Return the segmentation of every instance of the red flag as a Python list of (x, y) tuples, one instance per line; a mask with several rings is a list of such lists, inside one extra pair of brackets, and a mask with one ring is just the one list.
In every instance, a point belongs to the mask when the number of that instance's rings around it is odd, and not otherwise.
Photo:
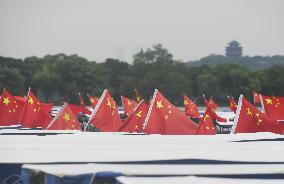
[(237, 109), (237, 104), (234, 98), (233, 97), (229, 97), (228, 95), (229, 105), (229, 107), (235, 114)]
[(207, 111), (210, 115), (213, 120), (215, 119), (219, 122), (227, 122), (227, 119), (222, 117), (218, 116), (214, 110), (213, 111), (212, 104), (209, 104), (208, 108), (207, 106)]
[(51, 115), (47, 111), (48, 107), (49, 108), (51, 107), (49, 105), (45, 105), (40, 102), (31, 91), (32, 90), (29, 90), (26, 101), (21, 114), (20, 123), (23, 127), (27, 127), (31, 128), (38, 127), (46, 128), (49, 123), (52, 119)]
[(78, 116), (80, 112), (84, 113), (84, 111), (85, 107), (81, 105), (77, 105), (68, 103), (68, 105), (71, 110), (76, 117)]
[(0, 124), (1, 126), (6, 125), (4, 126), (10, 125), (14, 125), (18, 123), (19, 122), (19, 118), (21, 114), (23, 107), (24, 103), (17, 98), (11, 95), (8, 91), (4, 89), (1, 97), (0, 104)]
[(80, 107), (81, 106), (82, 111), (80, 111), (86, 114), (91, 115), (92, 113), (87, 107), (81, 95), (80, 94), (79, 92)]
[(92, 123), (95, 127), (100, 129), (101, 131), (108, 132), (114, 132), (118, 131), (120, 126), (122, 125), (122, 121), (118, 113), (118, 108), (115, 101), (114, 100), (111, 96), (109, 92), (105, 89), (95, 109), (90, 118), (89, 123)]
[(81, 130), (80, 126), (80, 122), (78, 121), (76, 116), (75, 116), (67, 103), (65, 103), (62, 107), (60, 111), (59, 112), (50, 123), (47, 128), (49, 130)]
[(255, 104), (260, 104), (261, 103), (260, 98), (261, 95), (259, 93), (253, 92), (254, 105)]
[(142, 98), (140, 94), (137, 89), (134, 89), (135, 91), (136, 100), (138, 103), (142, 101)]
[(144, 100), (142, 100), (136, 107), (133, 113), (127, 118), (119, 129), (119, 131), (124, 132), (143, 132), (143, 124), (145, 121), (146, 116), (148, 111), (148, 104), (144, 103)]
[(273, 119), (263, 113), (250, 103), (241, 95), (240, 98), (238, 106), (237, 113), (234, 126), (232, 128), (232, 133), (249, 133), (262, 132), (283, 133), (284, 129), (284, 124), (280, 123)]
[(133, 100), (127, 98), (123, 96), (121, 96), (121, 99), (124, 110), (124, 114), (126, 114), (128, 116), (133, 113), (133, 112), (138, 104)]
[(197, 135), (215, 135), (216, 133), (215, 127), (213, 123), (213, 120), (211, 116), (211, 113), (214, 112), (211, 108), (212, 107), (208, 106), (205, 112), (205, 113), (201, 119), (200, 119), (198, 128), (196, 132)]
[(214, 111), (219, 107), (218, 104), (215, 103), (212, 96), (211, 98), (210, 96), (209, 102), (207, 99), (205, 95), (203, 94), (204, 103), (206, 107), (210, 104), (211, 104), (212, 111), (213, 109)]
[(99, 99), (96, 97), (90, 96), (88, 93), (87, 95), (90, 101), (93, 108), (94, 110), (97, 104)]
[(266, 96), (261, 95), (262, 103), (263, 108), (265, 113), (266, 114), (274, 119), (279, 120), (284, 120), (284, 97)]
[(157, 90), (155, 90), (155, 92), (151, 102), (151, 105), (148, 112), (147, 117), (144, 124), (144, 132), (151, 134), (195, 134), (197, 129), (197, 124), (196, 124), (189, 119), (184, 113), (180, 112), (178, 108), (173, 105)]
[(194, 102), (189, 98), (185, 95), (183, 95), (184, 101), (185, 114), (188, 116), (189, 116), (193, 118), (200, 118), (200, 114), (199, 113), (198, 108)]

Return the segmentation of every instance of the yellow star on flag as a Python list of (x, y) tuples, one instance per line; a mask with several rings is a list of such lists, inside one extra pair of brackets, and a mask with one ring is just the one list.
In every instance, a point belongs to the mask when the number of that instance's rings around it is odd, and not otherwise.
[(7, 106), (10, 102), (9, 97), (5, 98), (4, 96), (3, 103), (4, 104)]
[(168, 115), (165, 115), (165, 119), (168, 119)]
[(137, 117), (141, 118), (142, 116), (142, 111), (140, 111), (134, 115), (138, 116)]
[(28, 102), (31, 104), (35, 103), (34, 102), (32, 98), (30, 96)]
[(186, 100), (184, 100), (184, 104), (185, 106), (188, 105), (188, 101)]
[(257, 124), (259, 127), (260, 123), (264, 120), (258, 119), (258, 120)]
[(67, 123), (70, 119), (70, 115), (67, 113), (65, 113), (63, 118)]
[(159, 109), (163, 107), (162, 103), (162, 99), (161, 101), (157, 101), (157, 108), (159, 108)]
[(272, 104), (272, 100), (270, 98), (266, 98), (268, 99), (265, 99), (267, 104)]
[(247, 113), (245, 114), (252, 116), (252, 113), (248, 107), (247, 109)]
[(107, 98), (107, 107), (108, 105), (111, 109), (112, 107), (112, 105), (109, 98)]
[(207, 119), (205, 118), (209, 118), (209, 115), (207, 114), (206, 113), (203, 120), (205, 121)]

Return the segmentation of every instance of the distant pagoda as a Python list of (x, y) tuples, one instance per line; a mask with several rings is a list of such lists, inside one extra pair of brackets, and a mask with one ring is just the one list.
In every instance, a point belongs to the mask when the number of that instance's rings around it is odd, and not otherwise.
[(242, 56), (242, 48), (239, 43), (240, 42), (234, 41), (230, 41), (232, 42), (229, 42), (227, 47), (226, 48), (226, 57), (237, 58), (243, 57)]

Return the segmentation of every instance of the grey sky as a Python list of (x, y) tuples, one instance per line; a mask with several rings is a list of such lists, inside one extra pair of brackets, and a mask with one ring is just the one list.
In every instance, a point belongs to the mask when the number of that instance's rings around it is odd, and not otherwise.
[(21, 58), (34, 55), (42, 57), (47, 54), (53, 54), (61, 52), (68, 54), (76, 54), (101, 63), (105, 58), (110, 57), (132, 61), (132, 55), (138, 52), (140, 48), (147, 48), (156, 43), (162, 43), (176, 58), (184, 61), (198, 59), (213, 53), (224, 54), (224, 48), (228, 41), (235, 39), (242, 43), (245, 55), (272, 55), (279, 54), (284, 55), (284, 0), (279, 0), (0, 0), (0, 55)]

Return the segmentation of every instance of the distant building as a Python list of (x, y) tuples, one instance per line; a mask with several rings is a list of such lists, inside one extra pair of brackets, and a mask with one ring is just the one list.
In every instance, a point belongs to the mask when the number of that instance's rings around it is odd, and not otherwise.
[(230, 41), (232, 42), (229, 42), (227, 47), (226, 48), (226, 55), (227, 57), (238, 58), (242, 57), (242, 48), (239, 43), (240, 42), (234, 41)]

